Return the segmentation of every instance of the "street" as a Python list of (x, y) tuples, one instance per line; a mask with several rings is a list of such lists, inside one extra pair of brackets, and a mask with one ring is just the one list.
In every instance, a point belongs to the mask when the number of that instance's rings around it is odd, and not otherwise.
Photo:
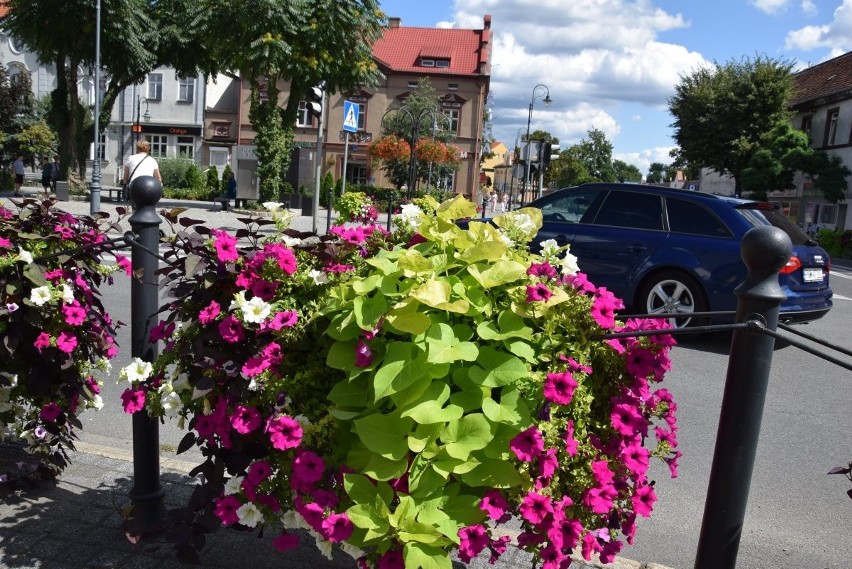
[[(849, 371), (788, 345), (775, 348), (760, 440), (737, 567), (743, 569), (786, 567), (797, 569), (849, 569), (852, 558), (852, 502), (846, 494), (851, 484), (841, 476), (826, 476), (829, 469), (852, 462), (852, 446), (848, 432), (852, 395)], [(730, 335), (715, 335), (683, 342), (672, 351), (673, 369), (662, 383), (674, 394), (679, 410), (681, 460), (679, 478), (670, 481), (667, 469), (657, 466), (651, 473), (657, 480), (658, 503), (651, 519), (641, 519), (635, 545), (625, 547), (622, 557), (682, 569), (693, 568), (726, 372)], [(121, 409), (119, 396), (124, 387), (107, 379), (103, 392), (105, 406), (102, 411), (82, 414), (84, 442), (131, 451), (131, 420)], [(851, 342), (847, 324), (852, 318), (852, 270), (833, 269), (831, 281), (835, 294), (835, 306), (825, 318), (800, 328), (806, 332), (849, 348)], [(113, 379), (130, 358), (130, 336), (129, 278), (118, 274), (115, 286), (104, 288), (104, 302), (114, 318), (129, 324), (120, 330), (121, 355), (114, 360)], [(164, 454), (172, 455), (184, 433), (171, 421), (161, 426), (160, 441)], [(183, 458), (193, 460), (191, 452)]]

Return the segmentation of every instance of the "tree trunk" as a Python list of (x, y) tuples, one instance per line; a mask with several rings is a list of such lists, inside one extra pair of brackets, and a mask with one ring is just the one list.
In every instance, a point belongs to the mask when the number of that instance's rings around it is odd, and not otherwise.
[(74, 138), (68, 102), (68, 77), (66, 73), (66, 55), (58, 52), (55, 62), (57, 81), (57, 88), (51, 93), (53, 113), (56, 118), (59, 135), (60, 179), (67, 180), (69, 171), (73, 164), (73, 154)]

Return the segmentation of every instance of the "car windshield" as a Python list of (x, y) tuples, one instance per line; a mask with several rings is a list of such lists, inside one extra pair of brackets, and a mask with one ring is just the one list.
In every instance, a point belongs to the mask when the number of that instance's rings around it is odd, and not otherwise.
[(765, 225), (771, 225), (784, 231), (791, 240), (793, 245), (799, 245), (816, 246), (817, 242), (810, 237), (796, 225), (774, 208), (767, 208), (764, 204), (756, 203), (746, 203), (735, 207), (749, 222), (752, 226)]

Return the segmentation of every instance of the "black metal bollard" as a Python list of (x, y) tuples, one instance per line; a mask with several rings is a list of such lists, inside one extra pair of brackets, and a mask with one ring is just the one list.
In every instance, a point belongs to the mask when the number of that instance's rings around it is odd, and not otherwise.
[(334, 195), (334, 191), (333, 187), (329, 191), (328, 204), (327, 215), (327, 219), (326, 234), (330, 233), (331, 222), (331, 218), (333, 206)]
[(777, 227), (764, 226), (752, 229), (744, 236), (741, 246), (741, 254), (748, 271), (746, 279), (735, 291), (738, 298), (736, 322), (753, 322), (755, 326), (734, 330), (716, 443), (694, 569), (735, 569), (759, 435), (775, 340), (771, 335), (761, 333), (761, 327), (773, 331), (777, 328), (780, 304), (786, 298), (778, 283), (778, 273), (791, 256), (792, 245), (788, 236)]
[[(127, 528), (135, 534), (153, 533), (165, 529), (166, 513), (164, 503), (164, 491), (160, 483), (159, 446), (159, 422), (144, 413), (135, 413), (132, 418), (134, 466), (134, 484), (130, 494), (134, 507)], [(131, 264), (134, 277), (131, 281), (131, 355), (148, 362), (154, 362), (158, 351), (157, 342), (149, 342), (151, 329), (157, 324), (158, 300), (158, 286), (156, 272), (159, 259), (138, 247), (133, 247)], [(157, 252), (159, 243), (159, 226), (162, 221), (155, 208), (162, 195), (162, 184), (152, 176), (140, 176), (130, 184), (130, 196), (135, 210), (129, 220), (136, 241), (145, 248)]]
[(389, 191), (388, 196), (388, 210), (387, 227), (387, 231), (390, 232), (391, 230), (391, 221), (393, 209), (393, 193)]

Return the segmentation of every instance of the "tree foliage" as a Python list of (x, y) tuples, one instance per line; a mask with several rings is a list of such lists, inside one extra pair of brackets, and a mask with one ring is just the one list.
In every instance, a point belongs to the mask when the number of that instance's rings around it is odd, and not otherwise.
[(659, 162), (654, 162), (650, 164), (648, 173), (646, 176), (646, 182), (650, 184), (658, 184), (666, 181), (666, 174), (667, 166)]
[(642, 179), (641, 171), (635, 166), (627, 163), (621, 160), (615, 159), (612, 164), (616, 180), (623, 183), (626, 182), (640, 183)]
[(686, 76), (681, 77), (674, 96), (669, 99), (669, 109), (675, 120), (672, 124), (675, 139), (685, 160), (701, 164), (723, 174), (729, 174), (735, 181), (737, 195), (741, 195), (742, 175), (753, 155), (759, 150), (767, 135), (779, 122), (790, 122), (787, 106), (792, 90), (792, 62), (759, 56), (752, 59), (746, 58), (710, 68), (701, 68)]

